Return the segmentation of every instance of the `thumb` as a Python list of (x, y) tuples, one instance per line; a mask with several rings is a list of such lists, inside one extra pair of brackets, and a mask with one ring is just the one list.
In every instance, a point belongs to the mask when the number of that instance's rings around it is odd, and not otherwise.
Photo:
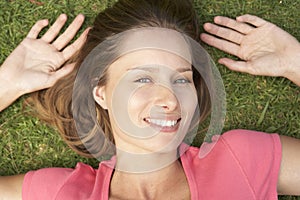
[(64, 77), (69, 74), (74, 70), (76, 63), (70, 63), (72, 64), (67, 64), (65, 65), (61, 68), (52, 74), (49, 80), (50, 87), (54, 85), (58, 80)]
[(247, 73), (254, 75), (255, 75), (255, 70), (248, 65), (250, 64), (244, 61), (237, 61), (227, 58), (220, 58), (218, 62), (223, 65), (224, 65), (231, 70), (234, 71), (240, 72)]

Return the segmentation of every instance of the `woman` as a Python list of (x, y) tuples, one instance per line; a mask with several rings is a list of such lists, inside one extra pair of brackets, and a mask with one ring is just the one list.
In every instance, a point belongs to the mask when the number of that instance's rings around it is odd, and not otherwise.
[[(124, 163), (118, 153), (116, 160), (101, 162), (98, 172), (83, 164), (78, 164), (75, 170), (65, 169), (46, 169), (18, 176), (0, 178), (1, 194), (5, 194), (8, 199), (21, 199), (21, 188), (23, 183), (23, 199), (30, 199), (166, 199), (221, 199), (273, 199), (277, 197), (277, 193), (298, 195), (300, 181), (295, 174), (300, 174), (297, 153), (300, 149), (300, 144), (298, 140), (276, 135), (268, 135), (263, 133), (238, 130), (226, 133), (221, 137), (208, 155), (202, 159), (198, 158), (199, 148), (189, 148), (177, 159), (174, 148), (160, 154), (166, 158), (172, 157), (165, 167), (141, 173), (128, 173), (123, 167), (114, 169), (115, 165)], [(49, 31), (39, 40), (35, 40), (41, 29), (46, 25), (45, 21), (40, 21), (32, 28), (27, 37), (0, 67), (1, 85), (7, 85), (11, 88), (1, 88), (1, 111), (21, 95), (46, 88), (51, 87), (39, 100), (43, 110), (50, 110), (40, 118), (49, 120), (49, 115), (65, 140), (78, 153), (88, 156), (89, 152), (85, 143), (78, 136), (75, 124), (69, 122), (73, 115), (70, 111), (74, 81), (84, 61), (92, 51), (108, 37), (134, 28), (147, 27), (155, 27), (166, 28), (187, 34), (194, 40), (198, 40), (198, 25), (195, 14), (190, 14), (191, 3), (183, 1), (138, 1), (119, 1), (114, 7), (99, 14), (93, 27), (88, 34), (85, 42), (83, 42), (87, 31), (71, 46), (64, 48), (69, 41), (65, 38), (72, 38), (82, 23), (82, 16), (78, 16), (64, 35), (70, 37), (60, 37), (50, 45), (64, 23), (65, 16), (61, 16)], [(247, 15), (234, 20), (222, 17), (216, 17), (216, 23), (229, 28), (225, 29), (211, 24), (204, 25), (207, 31), (226, 40), (203, 34), (202, 38), (205, 42), (242, 58), (248, 62), (235, 62), (226, 58), (219, 61), (235, 70), (249, 72), (254, 74), (284, 76), (299, 84), (299, 55), (299, 42), (275, 26), (256, 17)], [(197, 88), (194, 77), (196, 71), (184, 60), (167, 52), (159, 52), (151, 50), (151, 52), (134, 52), (142, 54), (127, 54), (114, 62), (107, 68), (107, 77), (102, 77), (92, 91), (94, 99), (97, 103), (97, 110), (100, 124), (105, 133), (111, 133), (107, 137), (121, 149), (146, 153), (155, 151), (157, 147), (146, 144), (141, 145), (135, 141), (126, 139), (112, 122), (115, 118), (113, 114), (113, 95), (108, 88), (123, 80), (123, 74), (133, 70), (136, 62), (124, 68), (124, 63), (142, 61), (142, 66), (148, 63), (165, 66), (163, 76), (157, 79), (177, 77), (172, 83), (187, 85), (187, 92)], [(157, 88), (154, 96), (163, 97), (150, 101), (142, 95), (143, 105), (156, 105), (166, 113), (172, 113), (172, 118), (164, 125), (160, 124), (158, 132), (178, 132), (176, 128), (166, 128), (168, 123), (178, 123), (181, 119), (177, 114), (187, 110), (180, 100), (180, 95), (171, 90), (167, 82)], [(249, 45), (258, 38), (254, 35), (268, 34), (271, 29), (274, 38), (270, 38), (270, 48), (263, 46), (268, 52), (255, 51), (264, 44)], [(51, 61), (50, 65), (44, 61), (36, 64), (29, 49), (37, 44), (45, 49), (38, 52), (47, 54), (47, 61)], [(60, 66), (74, 54), (78, 48), (80, 51), (74, 59), (76, 63), (73, 71), (73, 65)], [(150, 78), (142, 76), (136, 83), (147, 87), (154, 75), (150, 73)], [(272, 66), (266, 70), (259, 70), (259, 62)], [(204, 105), (200, 116), (206, 118), (208, 106)], [(285, 39), (284, 43), (276, 44), (276, 37)], [(19, 60), (14, 59), (25, 53), (30, 56)], [(159, 157), (152, 157), (158, 163), (165, 161)], [(159, 124), (144, 117), (146, 123)], [(274, 63), (274, 54), (281, 60)], [(286, 63), (291, 68), (285, 68), (281, 63)], [(140, 113), (132, 112), (133, 119)], [(138, 98), (137, 92), (132, 92), (134, 97)], [(263, 166), (258, 164), (263, 160)], [(270, 74), (274, 70), (277, 74)], [(205, 94), (204, 87), (201, 94)], [(156, 58), (154, 62), (151, 58)]]

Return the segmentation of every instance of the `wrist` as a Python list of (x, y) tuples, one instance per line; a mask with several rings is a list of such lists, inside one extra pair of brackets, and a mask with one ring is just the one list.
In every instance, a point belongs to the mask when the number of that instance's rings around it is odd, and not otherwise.
[(298, 41), (297, 44), (292, 48), (288, 51), (286, 51), (286, 58), (287, 56), (286, 63), (284, 63), (284, 64), (287, 69), (286, 73), (284, 75), (285, 78), (287, 78), (292, 81), (296, 84), (300, 86), (300, 44)]
[(21, 96), (26, 93), (19, 87), (18, 88), (17, 80), (15, 80), (15, 77), (9, 73), (6, 72), (6, 68), (9, 68), (2, 65), (0, 68), (0, 88), (1, 98), (3, 94), (3, 93), (7, 93), (5, 94), (11, 96), (9, 97), (17, 98)]
[(17, 99), (21, 96), (24, 94), (16, 87), (16, 86), (13, 79), (10, 79), (10, 75), (9, 77), (8, 74), (5, 73), (5, 67), (2, 65), (0, 68), (0, 112), (3, 110), (11, 104)]

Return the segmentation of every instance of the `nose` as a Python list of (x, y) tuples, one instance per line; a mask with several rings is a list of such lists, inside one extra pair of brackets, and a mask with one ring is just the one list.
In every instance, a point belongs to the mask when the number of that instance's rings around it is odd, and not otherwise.
[(157, 106), (161, 108), (166, 111), (172, 111), (176, 110), (179, 105), (177, 104), (179, 104), (175, 94), (170, 88), (163, 86), (159, 85), (161, 86), (157, 86), (153, 97), (155, 106)]

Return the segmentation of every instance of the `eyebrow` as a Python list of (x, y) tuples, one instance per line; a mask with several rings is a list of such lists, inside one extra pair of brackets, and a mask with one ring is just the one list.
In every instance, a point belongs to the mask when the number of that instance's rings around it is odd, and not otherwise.
[[(126, 71), (139, 70), (151, 72), (158, 72), (159, 70), (160, 65), (159, 67), (159, 65), (155, 66), (156, 65), (152, 66), (153, 65), (149, 66), (141, 66), (129, 69)], [(189, 72), (187, 71), (192, 71), (192, 69), (190, 68), (178, 68), (176, 71), (180, 73)]]

